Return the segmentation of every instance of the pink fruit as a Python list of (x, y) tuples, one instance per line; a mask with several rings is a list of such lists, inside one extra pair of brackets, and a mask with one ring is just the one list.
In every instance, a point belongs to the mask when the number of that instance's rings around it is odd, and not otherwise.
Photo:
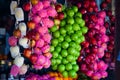
[(41, 50), (39, 49), (41, 48), (35, 47), (34, 49), (34, 53), (37, 54), (42, 54)]
[(44, 65), (44, 68), (49, 68), (51, 64), (51, 61), (47, 58), (46, 57), (46, 61)]
[(48, 33), (47, 33), (43, 36), (43, 40), (47, 42), (48, 43), (50, 43), (51, 39), (51, 35)]
[(44, 45), (46, 46), (43, 46), (41, 50), (42, 50), (43, 53), (45, 53), (49, 52), (50, 48), (50, 46), (48, 45)]
[(42, 25), (47, 26), (49, 28), (51, 28), (54, 24), (54, 22), (48, 18), (42, 18)]
[(12, 37), (9, 37), (8, 42), (10, 46), (16, 46), (17, 44), (17, 38), (13, 37), (15, 36), (10, 36)]
[(38, 13), (38, 14), (41, 18), (48, 17), (47, 12), (46, 10), (40, 10)]
[(13, 65), (11, 68), (10, 73), (11, 75), (16, 76), (18, 75), (20, 69), (17, 65)]
[(39, 55), (37, 60), (36, 64), (43, 65), (46, 61), (46, 60), (45, 56), (41, 55)]
[(40, 16), (36, 15), (35, 14), (32, 18), (32, 20), (36, 23), (40, 23), (41, 19)]
[(104, 24), (104, 20), (102, 18), (98, 18), (97, 22), (99, 25), (103, 25)]
[(103, 79), (104, 78), (108, 76), (108, 73), (105, 71), (101, 71), (100, 73)]
[(42, 3), (44, 8), (46, 8), (50, 6), (50, 1), (48, 0), (43, 0)]
[(53, 55), (49, 52), (45, 53), (44, 52), (44, 56), (48, 58), (49, 60), (52, 56)]
[(44, 26), (40, 27), (42, 26), (39, 26), (35, 29), (42, 35), (43, 35), (48, 32), (48, 28)]
[(37, 11), (39, 11), (43, 9), (43, 5), (42, 2), (39, 1), (38, 4), (34, 5), (33, 8)]
[(56, 10), (52, 7), (48, 7), (47, 10), (47, 14), (52, 17), (55, 17), (57, 14)]
[(104, 19), (106, 16), (106, 12), (104, 11), (100, 11), (99, 13), (98, 11), (98, 16)]
[(94, 73), (93, 72), (92, 79), (95, 80), (99, 80), (101, 78), (101, 74), (98, 72)]
[(87, 76), (91, 77), (94, 72), (92, 71), (87, 71), (86, 74)]
[(36, 45), (35, 46), (40, 48), (44, 46), (44, 40), (42, 39), (38, 39), (40, 40), (36, 41)]
[(19, 73), (20, 75), (24, 75), (27, 71), (27, 65), (22, 65), (20, 68)]
[[(36, 64), (35, 63), (34, 68), (38, 70), (39, 69), (40, 70), (44, 67), (42, 65), (38, 65)], [(38, 78), (34, 79), (36, 80)]]

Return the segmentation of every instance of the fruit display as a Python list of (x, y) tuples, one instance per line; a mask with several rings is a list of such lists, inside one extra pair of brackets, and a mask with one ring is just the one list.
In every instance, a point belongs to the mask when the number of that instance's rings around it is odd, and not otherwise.
[(78, 63), (80, 67), (80, 72), (84, 73), (87, 76), (94, 80), (99, 80), (99, 79), (107, 77), (108, 75), (107, 71), (106, 71), (108, 67), (108, 64), (104, 61), (103, 57), (106, 55), (107, 47), (109, 45), (107, 45), (110, 40), (106, 33), (107, 33), (107, 30), (105, 26), (104, 27), (104, 23), (106, 18), (106, 12), (103, 10), (99, 10), (95, 1), (96, 0), (85, 0), (83, 1), (82, 1), (78, 3), (77, 4), (78, 7), (80, 12), (83, 14), (83, 18), (85, 21), (85, 23), (88, 28), (88, 32), (85, 36), (85, 41), (80, 45), (82, 45), (81, 54), (78, 59)]
[[(102, 2), (101, 5), (101, 10), (104, 10), (106, 13), (107, 18), (104, 24), (105, 27), (107, 31), (107, 33), (106, 33), (109, 38), (109, 40), (107, 46), (107, 50), (104, 56), (104, 58), (105, 62), (109, 65), (109, 67), (108, 65), (109, 69), (113, 69), (114, 71), (115, 67), (115, 54), (114, 49), (113, 45), (114, 47), (114, 42), (115, 28), (115, 17), (111, 10), (110, 10), (108, 6), (110, 5), (111, 1), (112, 0), (106, 0)], [(104, 6), (105, 5), (107, 6)]]
[[(21, 0), (15, 1), (15, 0), (10, 2), (9, 7), (10, 12), (8, 17), (3, 16), (3, 22), (0, 16), (0, 26), (6, 27), (6, 38), (7, 46), (7, 50), (6, 54), (0, 54), (0, 80), (5, 80), (1, 76), (4, 72), (9, 73), (4, 77), (9, 77), (10, 80), (14, 79), (27, 80), (105, 80), (111, 75), (108, 71), (114, 71), (115, 67), (115, 41), (114, 37), (115, 33), (115, 15), (113, 10), (112, 12), (112, 5), (111, 0), (104, 0), (100, 1), (96, 0), (65, 0), (65, 3), (60, 4), (58, 0)], [(2, 33), (0, 27), (0, 34)], [(6, 69), (9, 68), (9, 70)]]
[(54, 72), (50, 72), (48, 73), (43, 75), (33, 74), (35, 73), (30, 73), (30, 74), (26, 76), (25, 80), (37, 80), (35, 79), (44, 80), (78, 80), (74, 78), (75, 79), (71, 78), (64, 78), (60, 73)]
[[(57, 22), (56, 23), (51, 29), (50, 30), (51, 34), (52, 32), (51, 48), (50, 50), (52, 54), (51, 65), (52, 65), (52, 69), (55, 70), (59, 71), (63, 76), (64, 77), (70, 77), (75, 78), (77, 75), (77, 71), (79, 70), (79, 66), (78, 66), (76, 61), (78, 58), (79, 57), (81, 48), (80, 43), (82, 43), (85, 39), (84, 34), (87, 33), (88, 29), (85, 25), (85, 21), (82, 18), (82, 14), (78, 12), (78, 10), (77, 6), (71, 6), (70, 8), (66, 8), (60, 7), (58, 9), (58, 5), (61, 6), (63, 6), (58, 4), (57, 3), (56, 8), (58, 12), (58, 16), (53, 20)], [(59, 24), (56, 24), (58, 23), (59, 21)]]
[[(11, 46), (10, 49), (11, 57), (14, 58), (14, 64), (11, 68), (11, 72), (10, 70), (11, 75), (16, 76), (19, 74), (22, 75), (26, 73), (27, 71), (28, 66), (24, 64), (24, 63), (27, 57), (27, 60), (30, 60), (30, 65), (33, 65), (33, 68), (37, 69), (35, 70), (40, 70), (44, 68), (49, 68), (51, 64), (50, 58), (51, 60), (52, 54), (50, 52), (50, 44), (49, 46), (51, 39), (51, 35), (48, 31), (48, 29), (52, 27), (54, 24), (53, 20), (51, 19), (54, 18), (57, 14), (57, 13), (54, 7), (51, 6), (52, 1), (48, 0), (41, 1), (35, 2), (32, 0), (30, 1), (32, 2), (27, 2), (23, 4), (23, 11), (22, 8), (15, 7), (15, 5), (20, 5), (15, 3), (17, 2), (13, 1), (11, 3), (11, 13), (15, 14), (16, 22), (16, 28), (13, 32), (13, 36), (9, 37), (8, 41), (10, 46)], [(25, 22), (21, 22), (19, 21), (24, 21), (24, 11), (27, 12), (28, 12), (28, 19), (26, 23)], [(25, 65), (26, 67), (23, 70), (23, 68)]]

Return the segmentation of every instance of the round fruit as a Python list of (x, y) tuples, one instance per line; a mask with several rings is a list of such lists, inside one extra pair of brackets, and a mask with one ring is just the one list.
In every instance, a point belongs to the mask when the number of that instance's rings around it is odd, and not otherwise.
[(73, 31), (72, 26), (73, 25), (67, 24), (65, 27), (65, 28), (67, 32), (72, 31)]
[(53, 53), (52, 51), (52, 56), (53, 58), (57, 58), (58, 56), (58, 52), (54, 51)]
[(53, 65), (52, 68), (53, 70), (57, 70), (58, 66), (57, 65)]
[(53, 37), (58, 38), (60, 36), (60, 32), (58, 30), (54, 32), (53, 33)]
[(68, 54), (67, 50), (62, 50), (61, 52), (61, 56), (64, 57), (66, 57)]
[(88, 32), (88, 28), (86, 27), (82, 27), (81, 30), (83, 34), (87, 33)]
[(65, 66), (61, 64), (59, 65), (58, 66), (58, 71), (61, 72), (65, 71)]
[(51, 42), (54, 47), (57, 46), (58, 42), (58, 40), (56, 39), (52, 39), (52, 41)]
[(78, 71), (79, 70), (79, 66), (76, 64), (75, 63), (72, 67), (73, 70)]
[(68, 77), (68, 73), (69, 72), (66, 71), (62, 72), (63, 77), (66, 77), (64, 78)]
[(66, 34), (66, 30), (64, 28), (60, 28), (60, 32), (62, 35)]
[(59, 43), (60, 42), (64, 41), (64, 37), (62, 36), (61, 35), (58, 39)]
[(62, 43), (62, 47), (63, 49), (67, 49), (69, 47), (69, 43), (65, 41), (63, 42)]
[(78, 12), (78, 7), (77, 6), (73, 6), (71, 7), (72, 9), (75, 13)]
[(69, 63), (65, 65), (65, 67), (67, 71), (72, 70), (72, 65)]
[(71, 37), (72, 40), (75, 41), (78, 39), (78, 35), (76, 34), (72, 34)]
[(56, 64), (58, 64), (56, 65), (61, 64), (61, 59), (56, 59)]
[(72, 9), (68, 9), (67, 11), (67, 15), (71, 17), (75, 16), (74, 15), (74, 11)]
[(55, 32), (57, 30), (57, 26), (55, 25), (51, 28), (50, 29), (51, 32)]
[(73, 58), (73, 55), (68, 55), (67, 57), (67, 61), (72, 62)]
[(66, 21), (63, 19), (60, 23), (61, 28), (62, 27), (66, 25)]
[(77, 24), (75, 23), (71, 26), (73, 26), (73, 30), (76, 31), (80, 30), (80, 26)]
[(50, 52), (53, 52), (54, 50), (54, 46), (51, 46), (50, 48)]
[(65, 36), (65, 41), (70, 42), (71, 42), (71, 40), (70, 36), (66, 35), (68, 36)]
[(74, 25), (74, 20), (71, 16), (70, 18), (67, 18), (67, 23), (72, 25), (73, 23)]
[(51, 64), (54, 65), (56, 65), (56, 59), (52, 58), (51, 60)]
[(76, 75), (76, 71), (72, 70), (71, 69), (68, 73), (69, 76), (73, 78), (76, 78), (77, 74)]
[(78, 13), (75, 13), (75, 17), (77, 17), (82, 18), (82, 14), (80, 12), (76, 12)]
[(56, 46), (55, 49), (55, 51), (59, 53), (61, 51), (61, 47), (60, 46)]
[(74, 54), (76, 50), (75, 49), (74, 47), (69, 47), (68, 49), (68, 53), (72, 55)]
[(75, 17), (75, 21), (77, 24), (81, 24), (83, 20), (81, 18), (77, 17)]
[(64, 57), (62, 60), (62, 64), (67, 64), (68, 62)]

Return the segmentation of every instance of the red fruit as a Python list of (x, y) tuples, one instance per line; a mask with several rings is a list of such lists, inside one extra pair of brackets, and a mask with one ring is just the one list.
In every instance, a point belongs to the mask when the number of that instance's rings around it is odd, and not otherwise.
[(63, 12), (59, 12), (58, 15), (58, 19), (62, 20), (63, 18), (64, 20), (64, 13)]
[(32, 53), (32, 50), (30, 49), (24, 49), (23, 55), (27, 58), (31, 58), (30, 57)]
[(111, 10), (107, 10), (106, 13), (108, 16), (112, 16), (112, 11)]
[(37, 54), (33, 54), (30, 56), (30, 60), (32, 63), (33, 64), (37, 63), (36, 62), (38, 57)]
[(91, 77), (93, 73), (93, 71), (89, 70), (91, 71), (87, 71), (86, 74), (87, 76)]
[(101, 9), (103, 9), (107, 7), (107, 3), (106, 2), (102, 2), (101, 6), (100, 4)]
[(89, 7), (88, 6), (87, 11), (91, 13), (92, 11), (93, 13), (93, 7)]
[(91, 2), (90, 0), (90, 5), (91, 7), (95, 7), (96, 6), (96, 2), (93, 0)]
[(97, 42), (95, 38), (91, 38), (90, 41), (91, 44), (93, 45), (97, 45)]
[(88, 12), (87, 11), (85, 8), (81, 8), (80, 11), (83, 15), (84, 14)]
[(111, 0), (105, 0), (106, 3), (111, 3)]
[(82, 41), (82, 45), (84, 48), (88, 48), (89, 46), (89, 42), (85, 41), (83, 43)]
[(97, 5), (93, 8), (95, 12), (98, 12), (98, 8)]
[(111, 56), (112, 55), (108, 52), (106, 52), (104, 56), (107, 58), (110, 58)]
[(25, 11), (29, 11), (30, 9), (30, 3), (28, 1), (27, 3), (23, 4), (23, 10)]
[(56, 6), (55, 4), (55, 8), (57, 12), (62, 12), (62, 5), (61, 4), (57, 4)]
[(92, 3), (88, 0), (85, 0), (83, 3), (83, 7), (86, 8), (88, 8), (90, 3)]
[(79, 7), (80, 9), (82, 5), (79, 1), (77, 4), (78, 9)]
[(90, 53), (90, 49), (89, 48), (85, 48), (85, 53)]
[(111, 15), (113, 16), (110, 16), (110, 20), (111, 22), (115, 22), (115, 16)]
[(94, 22), (97, 22), (97, 16), (95, 14), (91, 14), (93, 15), (90, 15), (90, 19)]
[(109, 23), (107, 22), (105, 22), (104, 25), (107, 30), (109, 26)]

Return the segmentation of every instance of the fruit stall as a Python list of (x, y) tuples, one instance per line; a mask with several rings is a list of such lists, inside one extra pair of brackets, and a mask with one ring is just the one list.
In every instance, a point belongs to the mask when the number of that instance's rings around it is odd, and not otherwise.
[[(114, 0), (0, 0), (0, 10), (2, 11), (0, 14), (0, 80), (115, 80), (115, 60), (116, 56), (115, 51), (115, 24), (116, 20), (115, 15), (115, 9)], [(120, 57), (118, 57), (117, 60), (120, 61)]]

